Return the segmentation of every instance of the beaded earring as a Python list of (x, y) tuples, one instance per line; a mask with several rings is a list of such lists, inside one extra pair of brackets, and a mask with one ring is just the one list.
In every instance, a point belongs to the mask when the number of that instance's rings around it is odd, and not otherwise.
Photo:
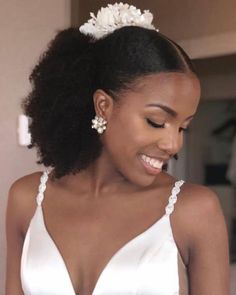
[(97, 130), (98, 133), (101, 134), (105, 131), (106, 127), (107, 121), (101, 117), (97, 116), (96, 115), (94, 119), (92, 119), (92, 128)]

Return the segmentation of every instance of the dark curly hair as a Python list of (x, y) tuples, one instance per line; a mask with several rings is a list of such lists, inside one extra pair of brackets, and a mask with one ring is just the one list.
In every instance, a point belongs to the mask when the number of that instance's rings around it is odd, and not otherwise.
[(82, 34), (78, 28), (69, 28), (59, 32), (49, 45), (47, 50), (41, 56), (38, 63), (34, 68), (30, 76), (30, 81), (32, 85), (32, 90), (24, 100), (22, 105), (25, 113), (30, 119), (31, 144), (27, 148), (36, 147), (39, 159), (37, 163), (53, 167), (53, 174), (56, 179), (70, 173), (75, 173), (87, 167), (101, 154), (102, 146), (98, 133), (91, 126), (91, 120), (96, 116), (92, 97), (96, 89), (101, 89), (108, 93), (116, 100), (120, 92), (134, 87), (134, 83), (137, 79), (146, 75), (163, 72), (195, 72), (190, 60), (181, 47), (157, 31), (134, 26), (128, 26), (119, 29), (97, 41), (91, 36)]

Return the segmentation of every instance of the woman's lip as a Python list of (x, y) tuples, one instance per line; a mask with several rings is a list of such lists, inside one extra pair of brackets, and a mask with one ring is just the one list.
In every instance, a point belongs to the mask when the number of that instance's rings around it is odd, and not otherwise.
[(159, 174), (162, 170), (163, 169), (155, 168), (151, 166), (146, 162), (143, 160), (141, 156), (140, 155), (140, 160), (145, 169), (148, 174), (155, 175)]

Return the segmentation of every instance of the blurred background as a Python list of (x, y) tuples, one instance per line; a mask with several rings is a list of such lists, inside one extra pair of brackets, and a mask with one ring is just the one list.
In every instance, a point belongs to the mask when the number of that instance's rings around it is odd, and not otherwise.
[[(226, 220), (229, 234), (231, 261), (231, 295), (236, 294), (236, 248), (236, 20), (235, 16), (236, 6), (236, 0), (216, 0), (212, 1), (198, 0), (183, 0), (179, 1), (168, 0), (125, 1), (142, 9), (149, 9), (154, 15), (154, 24), (163, 33), (181, 45), (192, 58), (202, 85), (202, 97), (198, 113), (185, 137), (184, 146), (178, 161), (170, 164), (169, 172), (177, 177), (188, 181), (206, 185), (216, 191), (219, 197)], [(33, 0), (12, 0), (6, 1), (0, 0), (0, 122), (0, 162), (2, 168), (0, 172), (0, 233), (0, 294), (4, 294), (6, 244), (5, 239), (5, 213), (8, 189), (14, 180), (26, 174), (42, 169), (36, 162), (36, 152), (19, 145), (17, 136), (18, 116), (22, 113), (20, 106), (22, 98), (26, 95), (30, 88), (28, 77), (32, 68), (47, 44), (57, 31), (72, 25), (80, 25), (89, 18), (89, 12), (96, 12), (100, 7), (117, 1), (81, 0)]]

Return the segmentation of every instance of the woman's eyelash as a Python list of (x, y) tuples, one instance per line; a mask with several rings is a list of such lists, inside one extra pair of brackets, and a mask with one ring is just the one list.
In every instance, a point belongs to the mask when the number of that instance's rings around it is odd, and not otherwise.
[(150, 125), (155, 128), (164, 128), (164, 124), (159, 124), (155, 123), (149, 119), (146, 119), (149, 125)]
[[(164, 128), (164, 125), (166, 124), (159, 124), (155, 123), (149, 119), (147, 117), (146, 121), (147, 119), (148, 124), (155, 128)], [(181, 131), (186, 132), (188, 131), (188, 128), (183, 128), (182, 126), (179, 130), (181, 133)]]

